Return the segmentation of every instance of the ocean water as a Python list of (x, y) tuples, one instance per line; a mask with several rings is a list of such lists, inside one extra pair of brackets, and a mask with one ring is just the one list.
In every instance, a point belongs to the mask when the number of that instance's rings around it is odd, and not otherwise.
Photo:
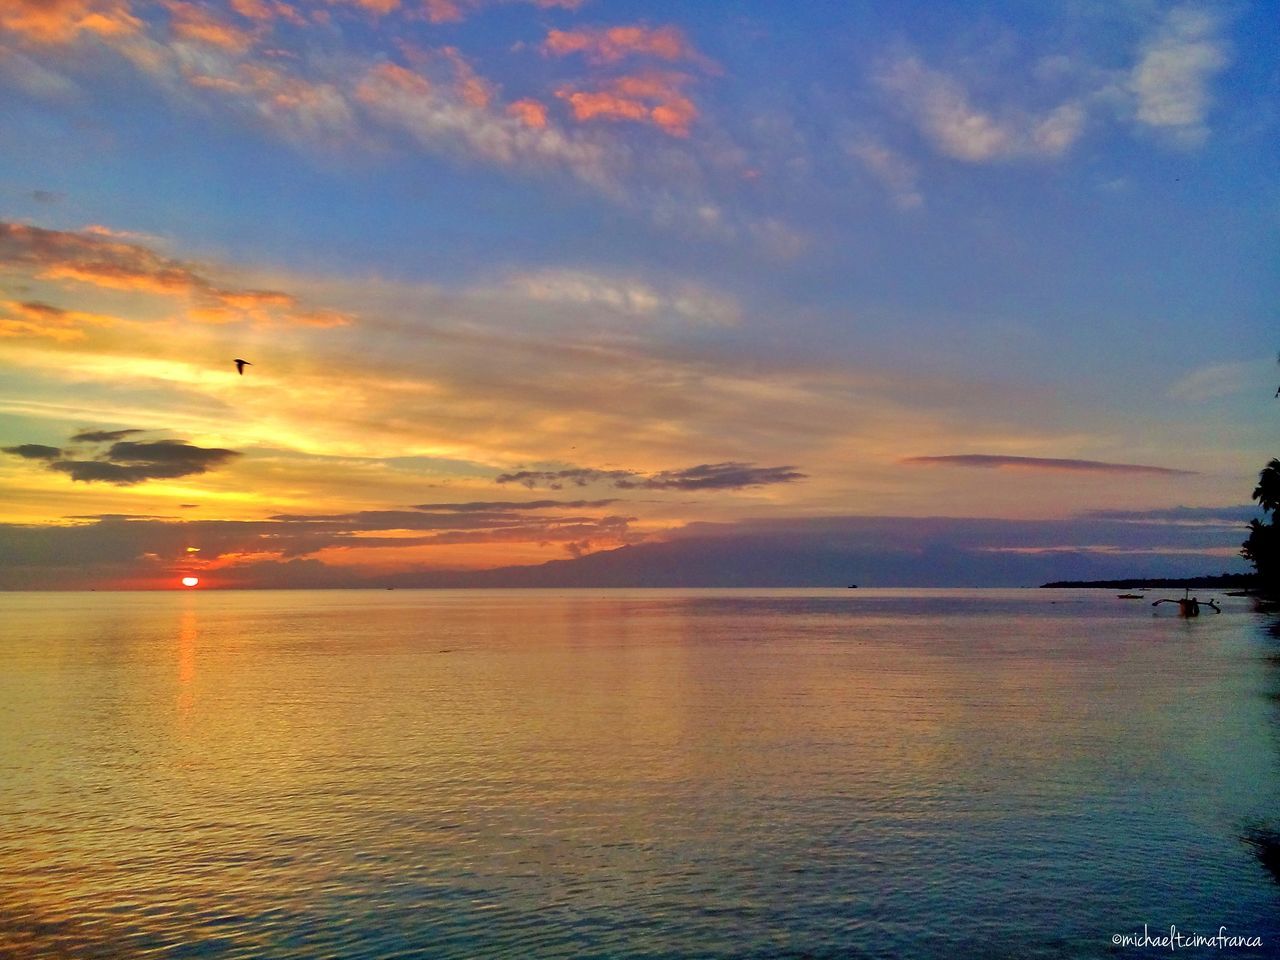
[[(395, 958), (734, 958), (1280, 956), (1280, 890), (1246, 838), (1280, 826), (1280, 640), (1244, 598), (1193, 621), (1107, 591), (398, 591), (0, 594), (0, 957)], [(1261, 937), (1262, 947), (1165, 949), (1115, 944), (1147, 932)]]

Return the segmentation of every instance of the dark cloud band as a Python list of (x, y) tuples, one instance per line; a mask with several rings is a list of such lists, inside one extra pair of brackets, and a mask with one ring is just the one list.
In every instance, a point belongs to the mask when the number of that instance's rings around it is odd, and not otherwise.
[(1017, 468), (1052, 471), (1131, 474), (1172, 475), (1192, 475), (1195, 471), (1190, 471), (1146, 465), (1115, 463), (1086, 460), (975, 454), (963, 455), (921, 456), (903, 459), (903, 463), (927, 466), (952, 466), (976, 468)]
[(521, 471), (503, 474), (495, 478), (498, 484), (517, 483), (529, 488), (542, 487), (559, 490), (567, 484), (583, 487), (595, 483), (607, 483), (619, 489), (698, 491), (703, 490), (732, 490), (758, 486), (796, 482), (808, 478), (791, 466), (759, 467), (749, 463), (726, 462), (714, 464), (704, 464), (679, 470), (663, 471), (649, 475), (623, 470), (604, 471), (587, 468), (574, 468), (557, 471)]
[(153, 441), (133, 441), (120, 438), (145, 432), (138, 428), (112, 431), (83, 431), (71, 437), (70, 444), (89, 444), (87, 455), (84, 448), (66, 449), (36, 444), (27, 444), (2, 448), (3, 452), (29, 460), (44, 461), (48, 469), (68, 476), (75, 481), (90, 483), (98, 482), (126, 486), (157, 479), (172, 479), (205, 473), (222, 466), (242, 454), (236, 451), (222, 448), (204, 448), (179, 439), (165, 439)]
[(26, 459), (37, 460), (56, 460), (62, 457), (63, 453), (60, 448), (37, 444), (22, 444), (22, 445), (0, 448), (3, 452)]

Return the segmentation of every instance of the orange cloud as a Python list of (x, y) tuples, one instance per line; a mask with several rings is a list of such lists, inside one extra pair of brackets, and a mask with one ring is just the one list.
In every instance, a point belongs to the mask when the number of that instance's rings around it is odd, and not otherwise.
[(567, 86), (560, 88), (556, 95), (568, 103), (578, 121), (605, 120), (651, 123), (672, 136), (688, 137), (691, 125), (698, 117), (697, 107), (679, 88), (690, 79), (686, 74), (663, 72), (650, 72), (613, 78), (599, 85), (594, 90), (580, 90)]
[(672, 25), (654, 28), (636, 25), (594, 29), (589, 28), (569, 31), (550, 30), (542, 50), (549, 55), (560, 56), (581, 53), (591, 62), (601, 64), (616, 63), (630, 56), (644, 56), (671, 61), (701, 59), (681, 31)]
[(58, 44), (70, 42), (82, 33), (113, 36), (136, 32), (143, 25), (130, 11), (129, 0), (4, 0), (0, 5), (0, 28), (20, 35), (33, 43)]
[(507, 108), (507, 114), (516, 118), (529, 127), (536, 129), (544, 129), (547, 125), (547, 107), (537, 100), (529, 99), (523, 99), (509, 104)]
[(238, 54), (243, 54), (251, 47), (254, 40), (253, 34), (216, 17), (204, 6), (184, 0), (169, 0), (166, 4), (171, 16), (170, 28), (174, 36), (182, 40), (214, 46)]
[(400, 0), (327, 0), (331, 5), (338, 4), (344, 4), (358, 7), (374, 15), (386, 15), (400, 6)]
[(244, 18), (260, 22), (267, 22), (279, 19), (298, 25), (306, 24), (305, 18), (293, 7), (282, 0), (231, 0), (230, 5), (232, 10)]
[(562, 88), (557, 95), (569, 103), (576, 119), (584, 121), (598, 118), (643, 121), (649, 117), (649, 108), (639, 102), (622, 98), (606, 92), (597, 92), (575, 91)]
[(186, 76), (187, 82), (193, 86), (202, 89), (214, 90), (226, 93), (243, 93), (245, 88), (241, 83), (227, 78), (210, 76), (201, 74), (191, 74)]
[[(209, 322), (274, 321), (311, 326), (333, 326), (351, 321), (345, 314), (304, 309), (292, 295), (280, 291), (230, 288), (215, 284), (192, 264), (162, 256), (144, 245), (97, 233), (47, 230), (26, 225), (0, 222), (0, 268), (24, 270), (41, 279), (74, 281), (113, 290), (188, 297), (192, 302), (188, 315), (191, 319)], [(10, 323), (34, 324), (38, 318), (48, 330), (59, 327), (49, 309), (16, 313), (10, 308)]]
[(273, 5), (263, 0), (231, 0), (230, 5), (233, 11), (248, 19), (267, 21), (274, 19), (275, 13)]
[(384, 101), (386, 93), (426, 96), (431, 92), (431, 84), (426, 78), (411, 70), (392, 63), (381, 63), (370, 69), (356, 89), (356, 98), (367, 104), (376, 104)]
[(83, 337), (83, 327), (87, 325), (105, 326), (114, 322), (113, 318), (98, 314), (67, 310), (40, 301), (0, 301), (0, 337), (29, 336), (43, 337), (60, 341), (68, 341)]

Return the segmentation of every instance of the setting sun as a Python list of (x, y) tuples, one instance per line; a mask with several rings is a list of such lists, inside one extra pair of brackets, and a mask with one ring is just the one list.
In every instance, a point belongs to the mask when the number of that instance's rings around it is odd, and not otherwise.
[(186, 576), (181, 579), (181, 583), (186, 587), (195, 587), (200, 583), (199, 578), (192, 576)]

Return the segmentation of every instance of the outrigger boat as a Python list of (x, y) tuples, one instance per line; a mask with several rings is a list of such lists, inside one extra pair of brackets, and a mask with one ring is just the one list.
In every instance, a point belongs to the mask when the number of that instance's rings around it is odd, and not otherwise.
[[(1179, 607), (1179, 615), (1183, 617), (1195, 617), (1200, 615), (1200, 604), (1197, 598), (1190, 596), (1189, 589), (1185, 587), (1184, 598), (1176, 599), (1164, 598), (1153, 602), (1152, 607), (1157, 606), (1163, 603), (1176, 603)], [(1216, 613), (1220, 614), (1221, 610), (1212, 598), (1204, 604), (1209, 607)]]

